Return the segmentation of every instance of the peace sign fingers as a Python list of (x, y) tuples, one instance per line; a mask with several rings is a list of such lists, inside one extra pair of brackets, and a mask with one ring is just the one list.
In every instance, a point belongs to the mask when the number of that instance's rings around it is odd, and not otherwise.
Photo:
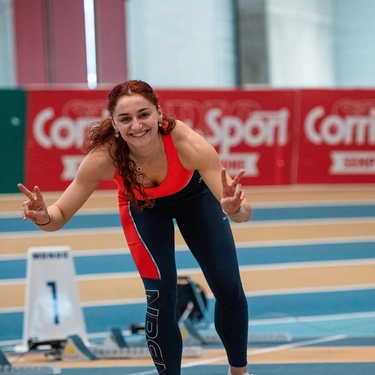
[(23, 184), (20, 183), (17, 185), (18, 187), (21, 191), (30, 201), (35, 199), (34, 193), (27, 189)]
[(45, 217), (48, 213), (47, 208), (44, 201), (39, 187), (35, 186), (33, 192), (28, 189), (22, 184), (18, 184), (18, 187), (23, 194), (29, 199), (22, 203), (22, 216), (24, 220), (30, 219), (35, 222), (38, 222), (38, 219)]
[(239, 183), (240, 185), (240, 181), (245, 172), (246, 171), (242, 169), (234, 178), (232, 182), (231, 186), (236, 187)]
[(245, 172), (243, 169), (235, 176), (230, 184), (228, 184), (227, 174), (225, 168), (222, 168), (221, 173), (221, 179), (223, 191), (225, 191), (227, 195), (231, 193), (233, 195), (235, 190), (239, 190), (237, 189), (236, 189), (239, 184), (241, 189), (240, 181)]

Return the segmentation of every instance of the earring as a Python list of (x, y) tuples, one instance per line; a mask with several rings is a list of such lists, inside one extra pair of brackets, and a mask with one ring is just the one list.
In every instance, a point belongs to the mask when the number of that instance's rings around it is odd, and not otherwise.
[(160, 121), (158, 124), (159, 128), (163, 127), (162, 126), (162, 123)]
[(115, 133), (115, 137), (118, 138), (119, 138), (119, 132), (116, 128)]

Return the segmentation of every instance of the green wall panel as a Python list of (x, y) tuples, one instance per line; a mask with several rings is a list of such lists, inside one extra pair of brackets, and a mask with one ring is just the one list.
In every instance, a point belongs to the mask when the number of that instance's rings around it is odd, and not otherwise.
[(17, 185), (18, 182), (23, 182), (24, 176), (25, 133), (26, 127), (26, 91), (22, 90), (0, 90), (0, 129), (1, 133), (0, 140), (0, 193), (12, 193), (19, 192)]

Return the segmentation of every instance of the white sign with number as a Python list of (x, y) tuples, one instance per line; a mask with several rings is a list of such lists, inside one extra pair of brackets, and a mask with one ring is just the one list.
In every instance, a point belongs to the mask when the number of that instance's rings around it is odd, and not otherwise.
[(25, 300), (25, 308), (22, 346), (27, 350), (29, 339), (40, 341), (55, 340), (65, 340), (69, 335), (77, 334), (86, 342), (86, 330), (82, 311), (80, 305), (80, 301), (76, 279), (75, 270), (70, 248), (65, 246), (57, 247), (33, 247), (28, 249), (27, 260), (27, 280)]

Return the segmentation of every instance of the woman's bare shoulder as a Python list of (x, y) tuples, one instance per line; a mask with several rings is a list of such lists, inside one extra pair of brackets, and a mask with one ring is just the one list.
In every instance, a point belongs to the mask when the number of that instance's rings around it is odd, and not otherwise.
[(172, 132), (173, 141), (181, 162), (186, 169), (200, 169), (205, 163), (207, 158), (211, 159), (211, 158), (216, 156), (216, 152), (207, 140), (184, 123), (178, 120), (175, 127)]
[(184, 122), (177, 120), (176, 125), (171, 134), (175, 145), (176, 147), (180, 146), (182, 147), (190, 145), (190, 144), (193, 145), (200, 142), (205, 141), (203, 137), (194, 130), (184, 123)]
[(93, 149), (87, 154), (83, 160), (79, 168), (79, 172), (83, 173), (85, 175), (91, 175), (94, 179), (103, 180), (109, 180), (113, 179), (115, 171), (114, 161), (110, 156), (108, 149), (104, 146)]

